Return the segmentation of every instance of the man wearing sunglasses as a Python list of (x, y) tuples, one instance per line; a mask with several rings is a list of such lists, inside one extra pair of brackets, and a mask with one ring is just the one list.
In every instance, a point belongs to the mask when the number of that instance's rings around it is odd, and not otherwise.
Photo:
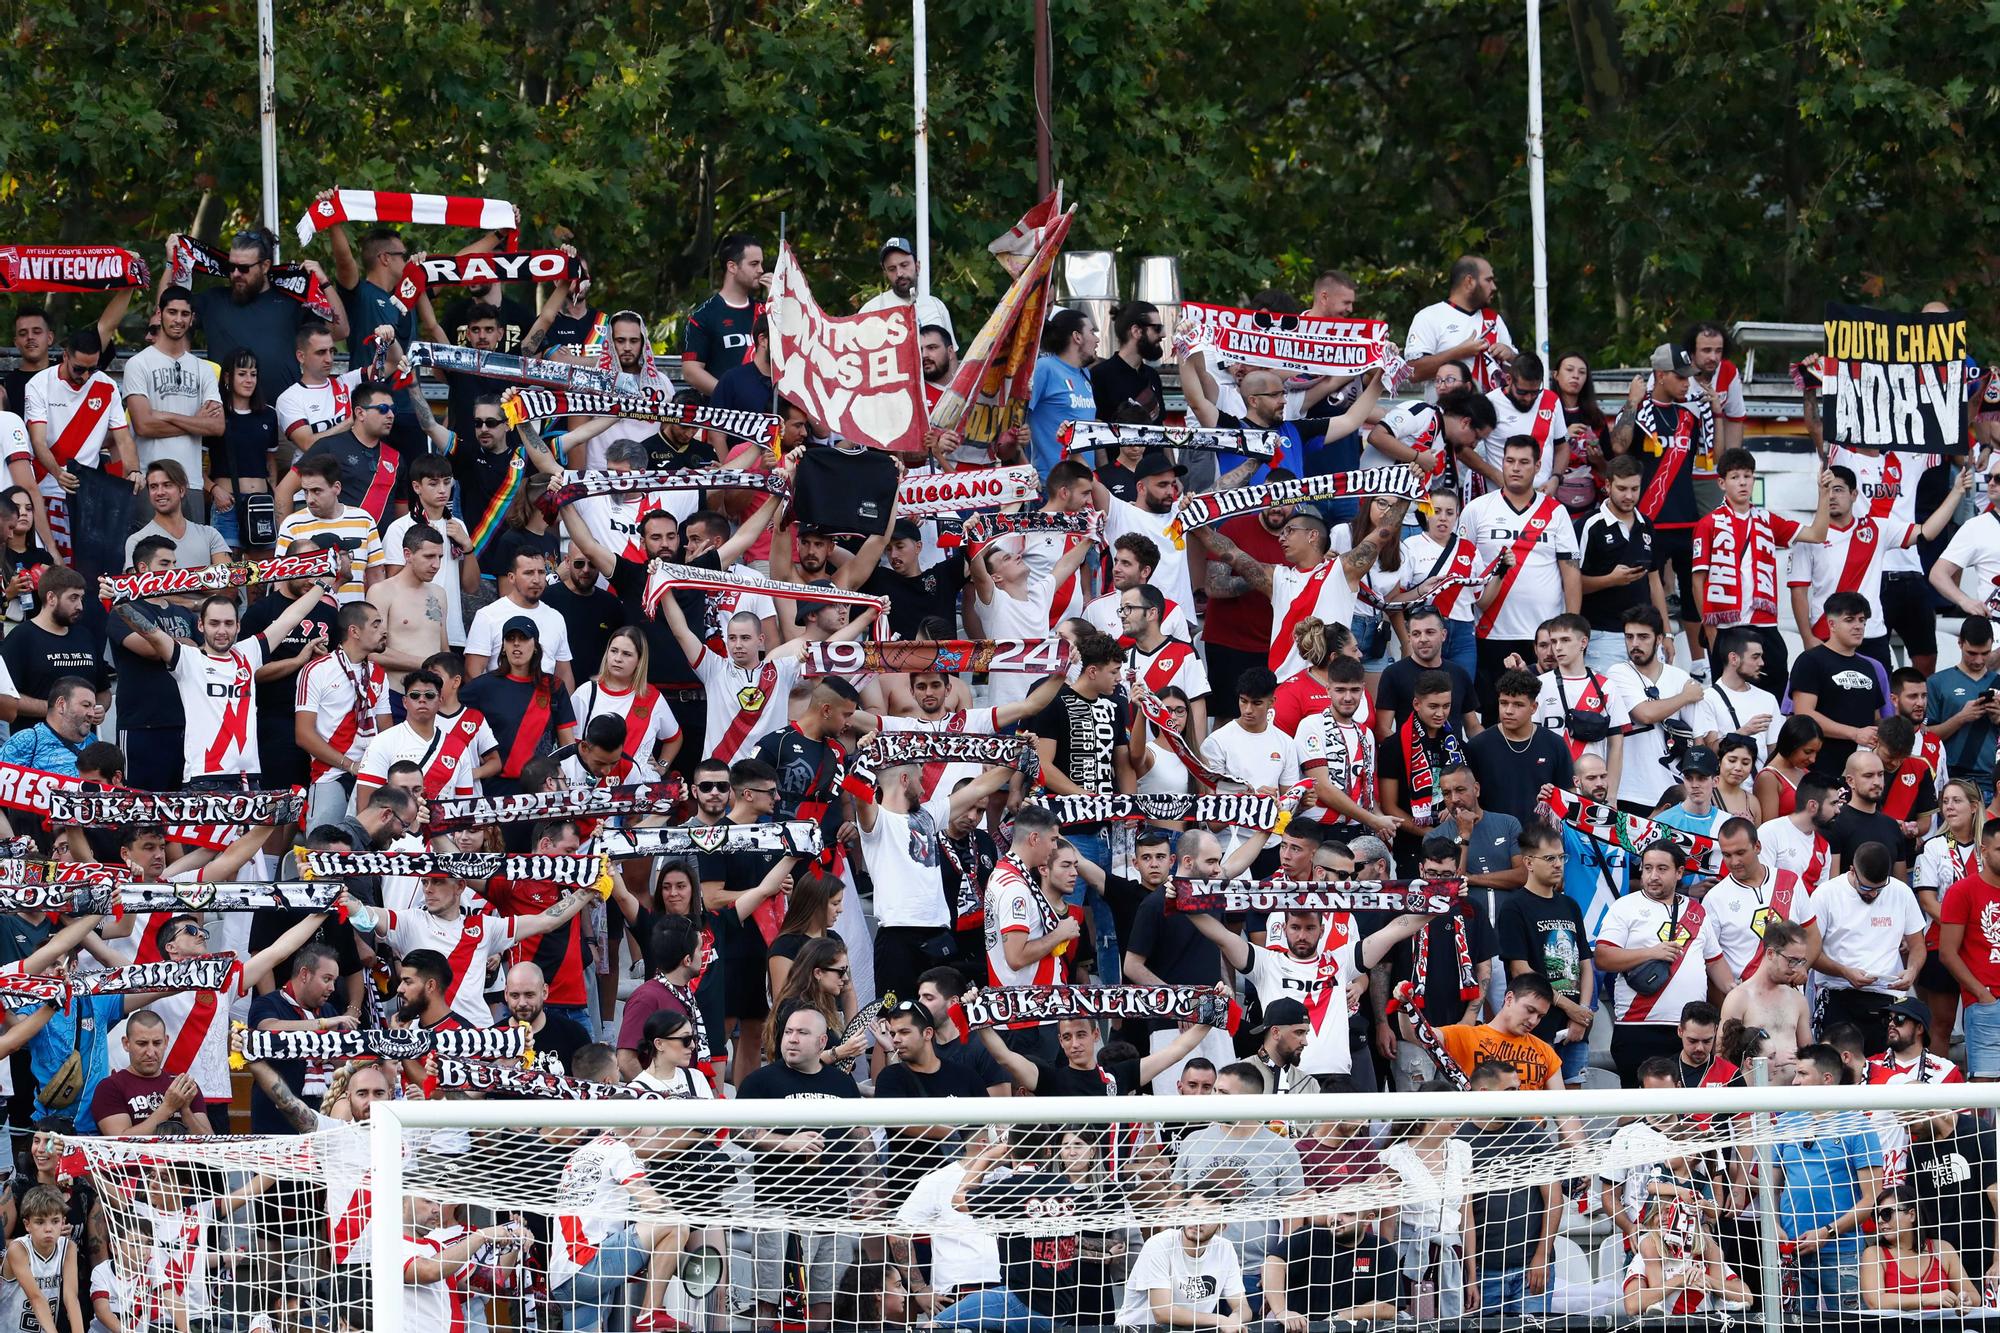
[[(274, 400), (295, 382), (294, 338), (305, 327), (325, 327), (333, 340), (347, 338), (351, 327), (339, 289), (316, 261), (306, 260), (299, 266), (319, 279), (323, 294), (332, 311), (332, 321), (321, 321), (305, 304), (271, 286), (270, 275), (275, 259), (274, 241), (270, 233), (259, 229), (240, 232), (229, 242), (227, 286), (211, 286), (195, 294), (194, 307), (208, 357), (222, 365), (239, 349), (249, 349), (258, 359), (264, 395)], [(174, 268), (172, 258), (182, 238), (173, 234), (167, 241), (168, 262), (160, 265), (158, 283), (164, 289)]]
[(450, 726), (440, 726), (438, 716), (443, 688), (442, 678), (433, 670), (421, 668), (402, 675), (404, 719), (370, 740), (355, 776), (355, 803), (357, 811), (367, 810), (375, 794), (386, 784), (390, 767), (403, 760), (417, 764), (422, 772), (424, 796), (431, 799), (478, 795), (478, 780), (498, 773), (503, 762), (497, 740), (481, 716), (469, 715), (458, 719)]
[(407, 509), (407, 457), (389, 442), (397, 412), (395, 392), (382, 383), (363, 383), (352, 392), (353, 417), (344, 428), (317, 438), (280, 481), (275, 498), (281, 514), (290, 516), (303, 483), (301, 465), (315, 458), (331, 458), (338, 464), (340, 477), (339, 502), (343, 507), (364, 511), (380, 530), (393, 521), (395, 511)]

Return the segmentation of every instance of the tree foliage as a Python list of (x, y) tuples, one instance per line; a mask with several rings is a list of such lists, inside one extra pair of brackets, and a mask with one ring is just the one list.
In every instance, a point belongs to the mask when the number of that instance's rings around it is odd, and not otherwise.
[[(521, 203), (536, 240), (565, 225), (588, 251), (607, 299), (665, 314), (692, 306), (712, 287), (714, 242), (735, 229), (774, 239), (780, 215), (830, 309), (873, 290), (879, 240), (913, 230), (910, 10), (889, 0), (568, 0), (361, 0), (338, 7), (277, 0), (282, 230), (326, 184), (500, 195)], [(1941, 296), (1967, 306), (1989, 336), (2000, 324), (1980, 300), (1996, 268), (1985, 230), (2000, 202), (1983, 197), (2000, 91), (1968, 61), (2000, 31), (2000, 6), (1864, 0), (1549, 0), (1543, 7), (1550, 296), (1555, 344), (1628, 355), (1690, 317), (1814, 319), (1828, 296), (1911, 304)], [(1297, 0), (1279, 7), (1242, 0), (1051, 0), (1056, 171), (1081, 209), (1073, 246), (1179, 256), (1189, 295), (1228, 300), (1336, 265), (1363, 279), (1363, 308), (1401, 322), (1435, 294), (1450, 258), (1470, 248), (1493, 257), (1515, 328), (1531, 322), (1524, 9), (1487, 0)], [(259, 212), (255, 6), (248, 0), (136, 0), (113, 8), (50, 0), (17, 9), (12, 42), (0, 46), (0, 240), (134, 243), (152, 258), (170, 230), (221, 236)], [(1035, 198), (1030, 0), (929, 0), (933, 284), (970, 326), (1001, 284), (984, 244)]]

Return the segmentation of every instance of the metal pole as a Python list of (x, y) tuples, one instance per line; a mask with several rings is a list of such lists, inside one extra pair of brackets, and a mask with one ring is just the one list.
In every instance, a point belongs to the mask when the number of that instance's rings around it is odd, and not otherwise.
[(930, 296), (931, 286), (928, 155), (927, 23), (926, 0), (913, 0), (914, 94), (915, 138), (916, 145), (915, 178), (917, 291), (920, 302)]
[(370, 1112), (370, 1248), (371, 1286), (373, 1290), (374, 1329), (379, 1333), (406, 1333), (402, 1298), (403, 1278), (403, 1217), (404, 1211), (403, 1126), (396, 1112), (395, 1102), (375, 1103)]
[(1034, 98), (1036, 118), (1037, 198), (1045, 198), (1053, 188), (1050, 119), (1052, 106), (1050, 36), (1048, 0), (1034, 0)]
[[(1774, 1121), (1770, 1112), (1758, 1112), (1754, 1117), (1758, 1177), (1757, 1188), (1757, 1211), (1759, 1219), (1760, 1287), (1764, 1327), (1769, 1330), (1783, 1329), (1783, 1297), (1775, 1179), (1776, 1169), (1771, 1144)], [(1749, 1084), (1758, 1088), (1768, 1087), (1769, 1058), (1760, 1058), (1752, 1061)]]
[(264, 226), (275, 236), (279, 226), (278, 172), (275, 103), (275, 38), (272, 0), (258, 0), (260, 94), (259, 105), (261, 141), (262, 212)]
[(1533, 256), (1534, 314), (1535, 349), (1546, 368), (1549, 360), (1549, 339), (1546, 220), (1544, 189), (1544, 150), (1539, 0), (1527, 0), (1528, 79), (1529, 83), (1528, 138)]

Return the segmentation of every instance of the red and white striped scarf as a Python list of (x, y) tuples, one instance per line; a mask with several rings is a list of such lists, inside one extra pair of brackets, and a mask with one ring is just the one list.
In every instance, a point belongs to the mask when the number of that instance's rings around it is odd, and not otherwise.
[(394, 222), (490, 230), (510, 234), (519, 229), (518, 211), (510, 201), (430, 194), (338, 189), (325, 200), (316, 200), (298, 222), (296, 230), (300, 244), (309, 244), (316, 233), (326, 227), (348, 221)]
[[(1747, 622), (1754, 613), (1777, 614), (1775, 540), (1768, 512), (1756, 507), (1740, 518), (1726, 504), (1711, 514), (1713, 537), (1706, 564), (1707, 578), (1701, 611), (1705, 625), (1732, 625)], [(1749, 544), (1753, 586), (1744, 590), (1740, 578), (1739, 525), (1744, 529)]]
[(655, 561), (650, 565), (644, 603), (648, 613), (656, 613), (660, 601), (671, 589), (684, 588), (710, 593), (749, 591), (800, 602), (846, 605), (858, 610), (873, 608), (876, 612), (875, 637), (888, 637), (888, 599), (830, 586), (803, 585), (775, 580), (745, 571), (715, 571), (664, 561)]

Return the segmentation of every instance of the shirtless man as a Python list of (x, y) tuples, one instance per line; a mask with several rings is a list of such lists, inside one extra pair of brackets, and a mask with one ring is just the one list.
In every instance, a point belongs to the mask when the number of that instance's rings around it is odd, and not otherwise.
[(1729, 991), (1720, 1010), (1724, 1026), (1733, 1018), (1747, 1026), (1769, 1031), (1774, 1045), (1773, 1065), (1793, 1063), (1797, 1050), (1813, 1042), (1809, 1013), (1803, 990), (1812, 955), (1804, 928), (1792, 922), (1774, 917), (1766, 922), (1763, 937), (1765, 950), (1764, 963), (1747, 979)]
[[(391, 577), (381, 580), (368, 590), (368, 600), (382, 612), (387, 630), (386, 647), (374, 657), (393, 681), (400, 682), (404, 675), (421, 667), (427, 658), (448, 648), (445, 619), (447, 602), (434, 582), (443, 560), (443, 536), (437, 529), (425, 524), (411, 524), (402, 535), (403, 562)], [(400, 705), (400, 690), (395, 695)]]

